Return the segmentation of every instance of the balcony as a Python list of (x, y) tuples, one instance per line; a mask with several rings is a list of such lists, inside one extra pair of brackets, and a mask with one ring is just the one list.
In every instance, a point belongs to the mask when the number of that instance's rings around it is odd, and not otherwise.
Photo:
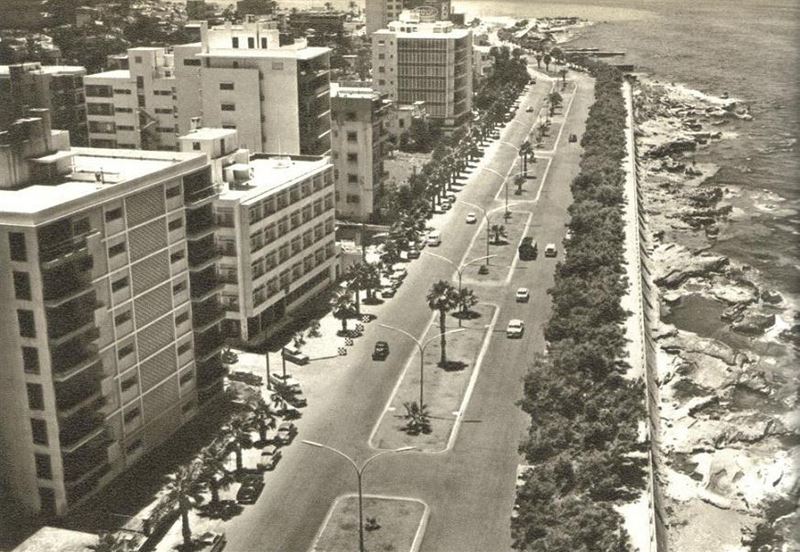
[(84, 408), (88, 408), (92, 410), (99, 410), (105, 403), (99, 381), (102, 376), (101, 366), (97, 366), (85, 371), (81, 375), (64, 382), (57, 383), (55, 387), (56, 405), (58, 412), (58, 417), (66, 419)]
[(200, 362), (210, 359), (212, 356), (220, 351), (224, 345), (224, 339), (221, 333), (218, 329), (213, 329), (201, 334), (195, 333), (195, 359)]
[(44, 305), (49, 308), (58, 307), (66, 303), (79, 298), (83, 295), (94, 291), (88, 274), (77, 274), (71, 277), (65, 277), (57, 281), (46, 278), (43, 284)]
[(196, 303), (205, 301), (223, 289), (223, 285), (218, 279), (213, 267), (208, 269), (205, 273), (193, 274), (190, 275), (190, 286), (191, 300)]
[(210, 210), (206, 212), (191, 211), (187, 212), (186, 227), (186, 237), (191, 241), (195, 241), (205, 237), (214, 232), (218, 227)]
[(40, 244), (39, 257), (40, 263), (43, 268), (51, 268), (66, 262), (86, 257), (90, 255), (88, 245), (87, 234), (67, 238), (51, 244)]
[(72, 485), (67, 487), (67, 499), (68, 503), (73, 503), (77, 501), (94, 490), (97, 486), (101, 477), (102, 477), (110, 471), (110, 467), (107, 463), (102, 465), (91, 473), (80, 479), (80, 481)]
[(195, 332), (202, 332), (224, 320), (225, 312), (215, 300), (206, 304), (198, 305), (193, 307), (192, 312), (193, 324)]
[(103, 437), (99, 437), (77, 451), (75, 453), (63, 455), (64, 480), (67, 486), (74, 486), (79, 484), (92, 475), (100, 471), (102, 467), (108, 464), (107, 442)]
[(226, 369), (219, 358), (212, 358), (205, 362), (198, 364), (196, 370), (197, 372), (198, 384), (201, 389), (217, 383), (226, 373)]
[(100, 436), (105, 430), (105, 419), (103, 415), (90, 408), (85, 408), (72, 416), (69, 420), (61, 424), (61, 428), (59, 435), (62, 451), (69, 453), (75, 452), (84, 445), (96, 437)]
[(63, 382), (88, 369), (96, 365), (100, 365), (100, 370), (102, 370), (101, 362), (97, 353), (97, 347), (84, 339), (77, 339), (53, 349), (51, 353), (51, 363), (54, 381), (59, 382)]
[(184, 195), (185, 206), (190, 209), (197, 208), (209, 203), (218, 195), (213, 185), (198, 190), (190, 191), (186, 191)]

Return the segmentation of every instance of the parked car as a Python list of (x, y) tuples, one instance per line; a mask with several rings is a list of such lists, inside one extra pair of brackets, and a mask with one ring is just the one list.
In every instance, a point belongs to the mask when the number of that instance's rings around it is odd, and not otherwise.
[(519, 319), (513, 319), (508, 322), (506, 333), (508, 338), (522, 338), (524, 331), (524, 322)]
[(276, 373), (271, 373), (269, 377), (269, 381), (273, 384), (280, 385), (285, 385), (292, 388), (300, 389), (300, 383), (295, 379), (290, 375), (292, 374), (287, 373), (285, 379), (281, 372)]
[(384, 360), (388, 357), (389, 353), (389, 344), (385, 341), (377, 341), (374, 346), (374, 349), (372, 355), (372, 360)]
[(383, 287), (380, 292), (382, 298), (389, 298), (393, 297), (396, 293), (396, 288), (393, 286), (386, 286), (388, 287)]
[(262, 449), (260, 461), (258, 462), (257, 467), (261, 470), (273, 470), (282, 457), (281, 451), (274, 445), (268, 445)]
[(440, 207), (444, 212), (449, 211), (452, 207), (452, 203), (443, 200), (440, 205)]
[(208, 531), (194, 538), (197, 544), (202, 545), (202, 548), (194, 548), (200, 552), (219, 552), (224, 549), (227, 541), (225, 533)]
[(477, 221), (477, 217), (475, 213), (473, 212), (469, 212), (466, 217), (465, 222), (468, 224), (475, 224)]
[(263, 382), (262, 376), (248, 372), (240, 371), (235, 371), (228, 374), (228, 379), (232, 381), (239, 381), (249, 385), (260, 386)]
[(303, 365), (307, 364), (310, 360), (308, 356), (304, 353), (298, 349), (293, 347), (283, 347), (283, 355), (285, 359), (299, 365)]
[(569, 138), (569, 142), (572, 143), (573, 143), (577, 142), (577, 138), (576, 134), (570, 134)]
[(265, 485), (264, 486), (263, 476), (259, 474), (260, 475), (249, 475), (245, 476), (237, 493), (237, 502), (244, 504), (252, 504), (256, 502)]
[(521, 260), (527, 260), (536, 258), (538, 254), (538, 246), (535, 240), (531, 236), (527, 236), (522, 239), (518, 248), (519, 256)]
[(415, 247), (410, 249), (409, 249), (407, 253), (407, 258), (410, 259), (416, 259), (420, 257), (420, 250)]
[(285, 400), (288, 404), (296, 408), (301, 408), (307, 406), (307, 401), (304, 395), (301, 391), (299, 391), (286, 397)]
[(390, 281), (391, 279), (400, 280), (404, 280), (407, 275), (407, 269), (403, 267), (399, 267), (401, 268), (395, 268), (392, 272), (390, 276)]
[(426, 241), (428, 245), (433, 247), (441, 245), (441, 233), (437, 231), (433, 231), (429, 233)]
[(555, 244), (553, 243), (548, 243), (545, 248), (545, 256), (548, 257), (556, 257), (557, 255), (557, 249)]
[(290, 444), (297, 433), (297, 429), (293, 422), (282, 422), (278, 427), (276, 436), (275, 440), (282, 445), (286, 445)]
[(528, 302), (530, 298), (530, 293), (529, 288), (521, 287), (516, 290), (515, 296), (516, 302)]

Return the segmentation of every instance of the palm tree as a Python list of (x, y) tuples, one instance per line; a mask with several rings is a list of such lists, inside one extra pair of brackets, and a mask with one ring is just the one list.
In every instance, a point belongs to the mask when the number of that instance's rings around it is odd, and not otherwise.
[(347, 320), (357, 315), (356, 308), (349, 291), (345, 290), (340, 290), (331, 300), (331, 304), (333, 316), (342, 321), (342, 333), (347, 333)]
[(212, 442), (209, 446), (203, 448), (199, 457), (201, 468), (199, 472), (198, 479), (208, 489), (211, 494), (211, 500), (210, 504), (214, 505), (219, 502), (219, 490), (226, 489), (236, 480), (227, 470), (225, 464), (225, 451), (224, 446), (216, 442)]
[(273, 382), (272, 386), (273, 388), (273, 392), (270, 397), (271, 399), (278, 407), (279, 412), (285, 413), (289, 404), (293, 397), (299, 393), (299, 389), (286, 384), (282, 382)]
[(451, 310), (456, 306), (457, 296), (457, 292), (450, 283), (443, 280), (440, 280), (432, 285), (427, 295), (427, 299), (429, 308), (439, 312), (439, 322), (441, 338), (440, 343), (441, 354), (440, 365), (445, 367), (446, 363), (446, 337), (445, 333), (446, 329), (446, 313)]
[(532, 148), (530, 143), (531, 142), (527, 140), (520, 146), (519, 153), (523, 163), (523, 173), (527, 178), (527, 163), (528, 155), (532, 152)]
[(364, 265), (363, 272), (363, 284), (367, 292), (367, 297), (370, 299), (374, 299), (375, 295), (375, 290), (380, 287), (380, 269), (378, 265), (373, 263), (368, 263)]
[(461, 311), (462, 318), (471, 310), (470, 309), (478, 304), (478, 298), (472, 289), (467, 288), (463, 288), (457, 292), (456, 304)]
[(561, 95), (556, 91), (552, 91), (548, 96), (548, 100), (551, 106), (551, 109), (561, 106), (563, 99)]
[(493, 235), (493, 244), (496, 245), (500, 243), (501, 239), (507, 237), (507, 232), (505, 227), (506, 226), (502, 225), (495, 224), (490, 227), (490, 231)]
[(404, 417), (407, 420), (406, 425), (406, 430), (409, 434), (416, 435), (420, 433), (430, 433), (431, 429), (430, 419), (430, 415), (427, 409), (427, 405), (419, 405), (416, 401), (402, 403), (406, 410)]
[(239, 472), (243, 469), (243, 463), (242, 454), (243, 448), (252, 446), (252, 440), (250, 434), (253, 428), (250, 420), (247, 416), (240, 414), (235, 414), (223, 428), (223, 434), (233, 448), (236, 456), (236, 471)]
[(360, 291), (364, 288), (363, 283), (364, 277), (361, 263), (355, 263), (349, 267), (345, 276), (347, 283), (347, 289), (355, 298), (355, 306), (356, 314), (360, 316)]
[(128, 552), (128, 542), (124, 539), (122, 534), (102, 531), (98, 535), (98, 542), (88, 547), (95, 552)]
[(177, 503), (181, 519), (182, 533), (184, 547), (188, 549), (192, 544), (192, 535), (189, 520), (189, 510), (202, 502), (203, 486), (200, 482), (200, 477), (201, 466), (199, 461), (194, 460), (189, 463), (179, 466), (175, 473), (168, 476), (169, 480), (165, 488), (165, 495), (167, 500), (172, 503)]
[(261, 442), (267, 441), (267, 433), (269, 429), (274, 429), (277, 424), (276, 419), (277, 413), (273, 410), (271, 405), (265, 401), (262, 397), (258, 397), (250, 402), (249, 406), (251, 410), (251, 420), (257, 425)]

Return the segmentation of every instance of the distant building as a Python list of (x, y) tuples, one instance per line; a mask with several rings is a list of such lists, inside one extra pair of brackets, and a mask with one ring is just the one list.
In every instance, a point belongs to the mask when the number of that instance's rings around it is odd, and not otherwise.
[(85, 68), (78, 66), (43, 66), (38, 61), (13, 65), (0, 65), (0, 130), (6, 129), (12, 122), (23, 116), (28, 108), (43, 108), (49, 110), (53, 128), (69, 131), (71, 139), (78, 145), (87, 145), (86, 109), (83, 77), (86, 73)]
[(392, 105), (382, 95), (365, 85), (352, 86), (331, 84), (332, 130), (332, 151), (336, 184), (336, 217), (365, 222), (371, 220), (377, 209), (381, 192), (380, 187), (383, 174), (383, 161), (388, 133), (385, 128), (386, 120)]
[(289, 26), (296, 35), (304, 35), (312, 28), (317, 34), (328, 35), (344, 33), (344, 26), (348, 16), (345, 12), (333, 11), (324, 11), (310, 10), (308, 11), (298, 11), (290, 14), (288, 24)]
[(257, 154), (248, 157), (246, 152), (237, 148), (235, 130), (200, 128), (181, 137), (181, 151), (205, 151), (213, 166), (222, 168), (221, 194), (214, 202), (217, 250), (222, 257), (217, 261), (216, 270), (225, 286), (221, 295), (225, 316), (223, 327), (225, 336), (244, 341), (257, 341), (283, 327), (289, 314), (316, 296), (336, 280), (336, 252), (334, 238), (334, 188), (332, 164), (327, 156), (296, 156)]
[(274, 13), (275, 2), (272, 0), (238, 0), (236, 4), (237, 12), (241, 17), (247, 14), (258, 15), (268, 15)]
[(474, 84), (480, 83), (491, 75), (494, 65), (494, 59), (490, 54), (491, 47), (474, 44), (473, 47), (473, 78)]
[(365, 12), (366, 22), (366, 31), (368, 36), (377, 31), (387, 27), (390, 22), (398, 19), (404, 10), (414, 10), (427, 21), (446, 21), (450, 19), (451, 13), (451, 0), (366, 0)]
[(16, 121), (7, 132), (0, 133), (0, 343), (0, 404), (4, 405), (0, 423), (0, 479), (21, 512), (47, 517), (62, 515), (81, 503), (164, 441), (208, 403), (221, 395), (224, 369), (219, 358), (223, 343), (220, 329), (223, 313), (217, 300), (221, 287), (216, 278), (212, 204), (216, 197), (206, 156), (190, 153), (71, 148), (67, 132), (50, 130), (48, 110), (30, 110), (29, 117)]
[(470, 29), (456, 29), (450, 21), (423, 22), (418, 14), (406, 11), (401, 15), (400, 20), (389, 23), (388, 28), (372, 33), (373, 79), (376, 89), (399, 104), (411, 104), (417, 101), (424, 101), (428, 117), (448, 130), (465, 124), (471, 117), (473, 88), (472, 83), (472, 35)]
[(393, 103), (387, 114), (385, 127), (388, 132), (389, 138), (394, 144), (399, 145), (402, 137), (410, 131), (414, 120), (427, 120), (427, 114), (425, 108), (425, 102), (421, 101), (417, 101), (412, 104), (399, 104)]

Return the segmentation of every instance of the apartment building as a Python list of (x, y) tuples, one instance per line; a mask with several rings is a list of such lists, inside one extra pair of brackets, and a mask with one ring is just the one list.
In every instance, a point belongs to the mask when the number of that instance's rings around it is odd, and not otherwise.
[(337, 278), (334, 227), (334, 193), (333, 168), (327, 156), (291, 156), (248, 153), (238, 147), (234, 130), (201, 128), (181, 137), (181, 151), (203, 151), (210, 157), (212, 166), (222, 168), (221, 194), (214, 201), (217, 252), (223, 257), (216, 263), (219, 280), (225, 285), (220, 300), (225, 311), (224, 336), (245, 341), (256, 341), (280, 328), (290, 314), (331, 284)]
[(125, 56), (115, 56), (114, 62), (121, 68), (86, 76), (90, 144), (96, 147), (177, 150), (177, 137), (190, 131), (192, 118), (200, 117), (208, 127), (236, 129), (243, 145), (254, 152), (273, 152), (308, 155), (322, 155), (330, 152), (329, 48), (309, 47), (303, 38), (290, 44), (282, 44), (276, 21), (259, 21), (249, 18), (244, 23), (210, 28), (205, 21), (194, 24), (200, 29), (201, 42), (165, 48), (131, 48)]
[(0, 130), (5, 129), (12, 123), (25, 115), (25, 110), (29, 108), (41, 108), (49, 110), (53, 128), (69, 131), (71, 142), (78, 145), (87, 145), (86, 105), (83, 80), (86, 70), (80, 66), (49, 66), (36, 62), (30, 62), (11, 65), (0, 65)]
[(398, 21), (389, 22), (388, 27), (372, 34), (373, 82), (376, 89), (399, 104), (412, 104), (417, 101), (424, 101), (428, 117), (448, 130), (463, 125), (471, 118), (473, 88), (472, 83), (472, 34), (470, 29), (458, 29), (449, 21), (424, 22), (418, 13), (404, 11)]
[(50, 130), (47, 110), (35, 110), (0, 135), (0, 343), (0, 404), (4, 405), (0, 425), (0, 479), (21, 512), (47, 517), (61, 515), (81, 503), (167, 438), (222, 392), (221, 323), (224, 315), (217, 300), (222, 285), (216, 280), (212, 204), (216, 196), (207, 159), (200, 154), (70, 147), (68, 133)]
[(86, 76), (84, 80), (86, 90), (89, 143), (91, 147), (108, 148), (162, 150), (177, 150), (176, 82), (173, 56), (162, 47), (139, 47), (129, 49), (127, 56), (127, 69), (116, 69)]
[(368, 36), (377, 31), (386, 27), (390, 22), (398, 19), (404, 10), (415, 10), (429, 21), (446, 21), (450, 19), (451, 11), (451, 0), (366, 0), (365, 12), (366, 22), (366, 31)]
[(331, 88), (332, 153), (334, 168), (337, 218), (365, 222), (371, 221), (378, 207), (383, 169), (384, 150), (388, 136), (386, 126), (392, 107), (392, 103), (365, 83), (332, 83)]

